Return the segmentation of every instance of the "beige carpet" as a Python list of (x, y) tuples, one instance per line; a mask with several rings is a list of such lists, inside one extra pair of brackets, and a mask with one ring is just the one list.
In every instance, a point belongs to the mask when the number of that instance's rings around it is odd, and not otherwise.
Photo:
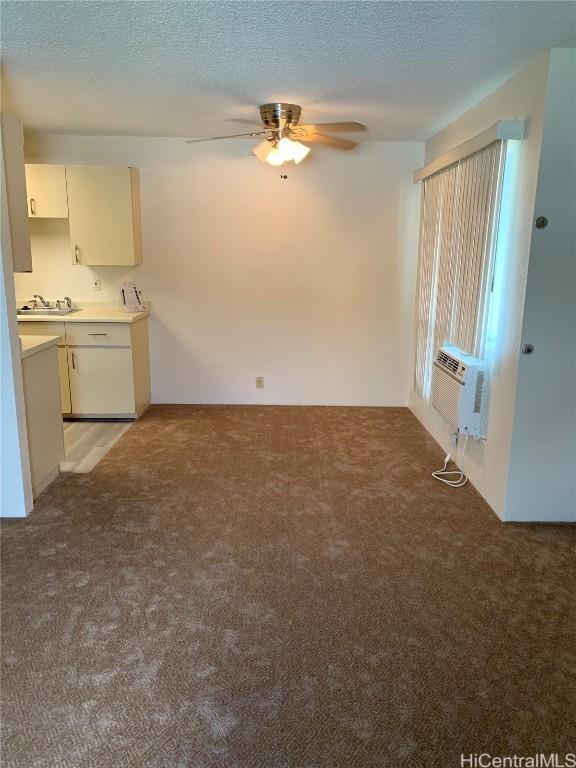
[(460, 753), (526, 754), (574, 750), (576, 729), (575, 527), (502, 525), (470, 486), (455, 491), (432, 480), (430, 472), (441, 464), (442, 452), (405, 408), (154, 407), (123, 436), (90, 474), (64, 474), (41, 496), (30, 519), (2, 523), (3, 634), (2, 655), (3, 768), (444, 768), (460, 766)]

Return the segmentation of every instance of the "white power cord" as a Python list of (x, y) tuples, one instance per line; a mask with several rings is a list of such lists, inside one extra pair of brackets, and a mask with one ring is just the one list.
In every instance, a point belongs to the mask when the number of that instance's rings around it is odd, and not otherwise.
[[(446, 455), (442, 469), (432, 473), (432, 477), (444, 483), (445, 484), (456, 488), (464, 486), (467, 482), (468, 478), (464, 471), (464, 459), (468, 438), (468, 434), (465, 437), (462, 455), (462, 469), (451, 470), (447, 470), (448, 464), (452, 458), (452, 453), (450, 452)], [(456, 436), (455, 446), (457, 449), (457, 438)]]

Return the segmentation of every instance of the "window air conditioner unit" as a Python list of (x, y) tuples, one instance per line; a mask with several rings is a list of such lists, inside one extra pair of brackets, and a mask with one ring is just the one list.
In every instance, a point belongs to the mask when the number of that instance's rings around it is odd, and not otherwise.
[(483, 361), (470, 355), (451, 345), (445, 345), (438, 349), (432, 370), (431, 400), (433, 407), (464, 435), (480, 439), (485, 437), (486, 365)]

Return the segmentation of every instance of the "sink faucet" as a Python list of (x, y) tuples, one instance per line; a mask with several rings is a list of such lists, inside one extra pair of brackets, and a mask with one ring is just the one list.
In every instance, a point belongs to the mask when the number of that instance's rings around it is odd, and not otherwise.
[(48, 308), (49, 307), (49, 303), (45, 301), (45, 300), (41, 295), (35, 294), (33, 296), (34, 299), (39, 299), (39, 300), (44, 308)]
[(72, 301), (70, 297), (66, 296), (62, 299), (58, 299), (56, 302), (57, 307), (60, 309), (62, 308), (60, 305), (65, 304), (67, 309), (70, 311), (72, 310)]

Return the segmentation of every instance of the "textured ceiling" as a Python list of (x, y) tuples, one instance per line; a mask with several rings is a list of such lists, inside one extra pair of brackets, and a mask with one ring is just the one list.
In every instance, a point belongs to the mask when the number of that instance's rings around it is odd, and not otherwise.
[(215, 2), (84, 2), (20, 1), (4, 0), (1, 5), (3, 103), (18, 114), (28, 129), (58, 132), (200, 137), (243, 130), (235, 120), (257, 116), (257, 105), (274, 99), (301, 103), (306, 121), (349, 119), (366, 122), (372, 139), (423, 139), (538, 53), (575, 35), (576, 4), (569, 2)]

